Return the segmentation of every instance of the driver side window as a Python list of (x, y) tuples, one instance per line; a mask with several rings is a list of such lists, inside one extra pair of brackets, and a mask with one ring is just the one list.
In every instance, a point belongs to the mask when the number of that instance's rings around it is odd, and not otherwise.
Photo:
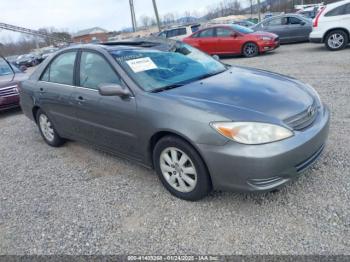
[(107, 61), (101, 55), (91, 52), (87, 52), (83, 51), (81, 56), (80, 69), (80, 86), (93, 89), (98, 89), (98, 85), (103, 83), (116, 84), (121, 85), (121, 81), (119, 77), (115, 72)]

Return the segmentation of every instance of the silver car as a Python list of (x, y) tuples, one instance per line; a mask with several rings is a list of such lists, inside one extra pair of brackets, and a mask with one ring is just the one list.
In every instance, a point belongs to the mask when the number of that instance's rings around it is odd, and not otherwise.
[(309, 36), (312, 30), (312, 20), (297, 14), (283, 14), (285, 15), (280, 15), (267, 18), (253, 27), (251, 28), (256, 31), (264, 31), (274, 33), (278, 35), (281, 43), (289, 43), (302, 42), (309, 41)]
[(48, 58), (29, 80), (23, 82), (20, 91), (21, 105), (24, 113), (37, 124), (44, 140), (51, 146), (60, 146), (67, 139), (88, 143), (111, 153), (132, 159), (156, 170), (162, 183), (171, 193), (180, 198), (193, 201), (203, 198), (213, 189), (244, 191), (268, 191), (283, 185), (296, 178), (316, 161), (323, 150), (328, 134), (329, 112), (313, 88), (295, 79), (262, 70), (225, 65), (194, 48), (183, 43), (171, 41), (149, 42), (139, 40), (134, 42), (111, 43), (107, 45), (79, 45), (63, 50)]

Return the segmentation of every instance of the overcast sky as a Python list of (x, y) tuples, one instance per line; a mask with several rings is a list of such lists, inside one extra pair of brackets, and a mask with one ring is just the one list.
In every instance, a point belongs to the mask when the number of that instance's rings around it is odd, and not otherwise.
[[(129, 0), (0, 0), (0, 7), (1, 13), (0, 18), (0, 22), (21, 26), (32, 29), (37, 29), (41, 27), (53, 27), (61, 29), (65, 29), (72, 33), (82, 29), (98, 26), (110, 30), (116, 30), (131, 26), (129, 6)], [(160, 15), (171, 12), (181, 15), (186, 11), (196, 11), (203, 14), (210, 6), (221, 1), (217, 0), (157, 0), (158, 8)], [(150, 16), (154, 15), (153, 11), (152, 0), (134, 0), (136, 16), (146, 15)], [(0, 33), (0, 40), (5, 41), (11, 39), (7, 36), (11, 35), (11, 38), (17, 38), (19, 34), (10, 34), (2, 30)]]

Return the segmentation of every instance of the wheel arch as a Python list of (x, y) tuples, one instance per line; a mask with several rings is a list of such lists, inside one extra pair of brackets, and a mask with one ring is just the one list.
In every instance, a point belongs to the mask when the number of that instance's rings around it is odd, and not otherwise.
[(337, 28), (332, 28), (326, 31), (322, 39), (322, 42), (325, 43), (326, 39), (326, 38), (329, 34), (330, 32), (338, 30), (344, 31), (347, 35), (348, 39), (350, 39), (350, 33), (346, 28), (340, 27), (335, 27)]
[(37, 113), (40, 108), (38, 105), (35, 105), (32, 109), (33, 118), (35, 122), (38, 120), (36, 119), (37, 117)]
[(154, 164), (153, 153), (155, 147), (158, 141), (164, 137), (168, 136), (172, 136), (177, 137), (183, 140), (187, 143), (192, 146), (195, 151), (196, 151), (203, 162), (206, 169), (209, 175), (210, 183), (213, 185), (211, 174), (207, 165), (207, 164), (200, 151), (196, 146), (195, 144), (190, 141), (190, 139), (183, 135), (171, 130), (161, 130), (152, 135), (152, 136), (149, 141), (148, 150), (149, 160), (152, 168), (154, 168)]
[(242, 44), (241, 51), (242, 56), (243, 54), (244, 48), (247, 44), (252, 43), (256, 45), (258, 49), (258, 54), (260, 54), (260, 48), (259, 44), (255, 41), (253, 40), (249, 40), (245, 42)]

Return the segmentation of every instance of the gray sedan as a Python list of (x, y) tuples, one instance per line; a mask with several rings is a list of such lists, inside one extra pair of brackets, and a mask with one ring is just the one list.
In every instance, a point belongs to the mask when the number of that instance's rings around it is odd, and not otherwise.
[(170, 193), (180, 198), (193, 201), (203, 198), (213, 189), (245, 191), (270, 191), (296, 178), (314, 163), (324, 148), (328, 134), (329, 112), (313, 88), (295, 79), (262, 70), (227, 66), (194, 48), (183, 43), (171, 41), (144, 41), (140, 40), (104, 45), (82, 45), (62, 50), (45, 61), (20, 88), (21, 104), (24, 114), (37, 123), (45, 143), (55, 147), (60, 146), (68, 139), (88, 143), (108, 152), (132, 159), (144, 165), (155, 169), (161, 181)]
[(302, 42), (309, 41), (309, 35), (312, 30), (312, 22), (311, 20), (300, 15), (294, 14), (287, 14), (283, 15), (275, 16), (265, 19), (257, 25), (251, 28), (256, 31), (264, 31), (274, 33), (278, 35), (280, 39), (280, 43), (289, 43)]

